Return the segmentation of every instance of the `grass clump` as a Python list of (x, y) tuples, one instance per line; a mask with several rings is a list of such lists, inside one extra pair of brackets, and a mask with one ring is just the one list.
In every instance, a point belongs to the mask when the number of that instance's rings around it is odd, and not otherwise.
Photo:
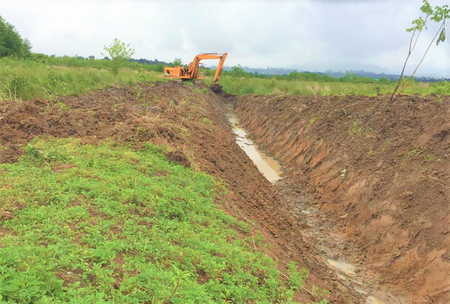
[(122, 69), (120, 73), (116, 76), (112, 74), (106, 69), (100, 69), (88, 67), (79, 67), (59, 66), (28, 60), (20, 60), (9, 58), (0, 58), (0, 65), (2, 68), (0, 72), (0, 100), (29, 100), (35, 98), (55, 98), (55, 96), (63, 96), (82, 93), (114, 85), (131, 85), (144, 80), (149, 82), (156, 81), (165, 81), (162, 73), (147, 71), (128, 69)]
[(17, 164), (0, 164), (0, 214), (7, 215), (0, 220), (0, 299), (7, 303), (227, 303), (291, 303), (293, 294), (303, 283), (304, 273), (298, 275), (295, 263), (289, 267), (290, 285), (284, 286), (274, 261), (264, 253), (254, 251), (251, 242), (238, 231), (248, 231), (246, 225), (225, 214), (214, 205), (214, 198), (220, 194), (212, 177), (203, 173), (198, 173), (167, 160), (164, 155), (165, 148), (148, 144), (141, 150), (137, 151), (107, 141), (99, 145), (86, 145), (75, 139), (34, 139), (27, 147), (25, 154)]

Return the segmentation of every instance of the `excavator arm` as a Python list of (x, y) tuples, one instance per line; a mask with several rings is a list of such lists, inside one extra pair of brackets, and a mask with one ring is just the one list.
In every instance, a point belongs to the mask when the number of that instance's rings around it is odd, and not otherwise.
[(195, 56), (194, 60), (189, 64), (188, 68), (182, 67), (164, 67), (164, 76), (172, 78), (180, 78), (186, 80), (202, 79), (203, 77), (200, 76), (200, 61), (210, 59), (219, 59), (219, 63), (213, 79), (213, 85), (217, 84), (218, 81), (223, 68), (224, 63), (228, 53), (218, 54), (220, 53), (206, 53)]

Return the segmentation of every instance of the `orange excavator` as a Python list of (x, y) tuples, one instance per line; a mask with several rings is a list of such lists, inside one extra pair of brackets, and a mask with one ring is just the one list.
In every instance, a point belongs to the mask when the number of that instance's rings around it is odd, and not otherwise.
[(215, 53), (203, 53), (195, 56), (194, 60), (190, 63), (188, 67), (177, 66), (175, 67), (164, 67), (164, 77), (175, 78), (179, 78), (183, 80), (188, 80), (203, 79), (202, 75), (200, 75), (200, 61), (207, 59), (220, 59), (213, 81), (213, 86), (216, 86), (219, 79), (220, 74), (223, 68), (223, 65), (227, 56), (227, 53), (221, 53), (223, 54)]

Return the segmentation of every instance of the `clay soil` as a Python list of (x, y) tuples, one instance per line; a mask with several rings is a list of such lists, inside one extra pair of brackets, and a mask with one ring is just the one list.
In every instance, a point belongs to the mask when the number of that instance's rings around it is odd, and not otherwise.
[[(224, 181), (230, 191), (229, 195), (218, 199), (218, 205), (233, 216), (250, 221), (253, 225), (252, 234), (260, 230), (267, 241), (275, 244), (267, 249), (254, 247), (260, 250), (268, 250), (268, 255), (278, 259), (280, 272), (286, 273), (286, 264), (293, 259), (310, 270), (310, 275), (297, 300), (304, 302), (318, 301), (323, 297), (312, 294), (313, 285), (334, 291), (330, 297), (331, 303), (364, 303), (363, 298), (354, 290), (339, 282), (336, 276), (325, 263), (321, 254), (314, 244), (315, 240), (309, 238), (302, 223), (283, 200), (292, 190), (280, 191), (267, 181), (234, 141), (230, 128), (224, 116), (223, 100), (205, 87), (194, 87), (177, 83), (158, 83), (150, 86), (143, 85), (126, 88), (111, 88), (78, 96), (63, 97), (56, 100), (36, 100), (20, 102), (0, 102), (0, 162), (15, 162), (23, 153), (28, 142), (36, 136), (71, 137), (81, 138), (84, 143), (94, 144), (110, 138), (138, 149), (143, 142), (165, 145), (171, 150), (167, 155), (168, 159), (194, 169), (205, 171)], [(410, 210), (416, 210), (417, 200), (425, 195), (425, 185), (418, 181), (424, 191), (410, 194)], [(272, 112), (261, 107), (255, 118)], [(431, 163), (430, 168), (444, 168), (445, 160), (438, 164)], [(370, 231), (359, 231), (359, 238), (368, 238)], [(349, 167), (349, 179), (353, 180), (353, 167)], [(423, 238), (423, 232), (418, 231), (415, 238)], [(433, 175), (437, 184), (442, 175)], [(356, 234), (348, 223), (349, 234)], [(436, 157), (444, 158), (438, 151), (434, 151)], [(356, 213), (351, 213), (349, 219), (355, 220)], [(339, 203), (333, 201), (334, 209), (338, 209)], [(448, 240), (448, 235), (444, 234), (440, 240)], [(442, 141), (448, 140), (443, 130)], [(444, 248), (442, 243), (432, 248)], [(441, 201), (434, 201), (437, 205), (442, 207)], [(435, 187), (431, 191), (438, 191), (442, 188)], [(438, 141), (434, 136), (429, 141)], [(344, 224), (338, 223), (343, 228), (347, 228)], [(443, 211), (439, 216), (442, 222)], [(429, 209), (427, 214), (433, 214)]]
[(305, 189), (310, 199), (300, 202), (315, 215), (312, 221), (326, 237), (323, 243), (329, 247), (324, 253), (359, 266), (361, 270), (359, 276), (364, 277), (404, 300), (404, 303), (450, 303), (450, 98), (439, 96), (420, 97), (414, 96), (402, 96), (392, 105), (388, 105), (386, 95), (372, 98), (355, 96), (339, 97), (272, 96), (245, 96), (236, 101), (236, 108), (242, 124), (254, 137), (256, 143), (284, 163), (288, 178), (277, 187), (291, 189)]

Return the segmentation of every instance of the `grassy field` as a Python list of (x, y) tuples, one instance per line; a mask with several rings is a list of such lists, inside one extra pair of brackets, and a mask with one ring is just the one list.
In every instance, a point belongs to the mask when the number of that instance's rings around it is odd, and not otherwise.
[[(83, 93), (89, 91), (115, 85), (131, 85), (137, 82), (150, 81), (167, 81), (162, 72), (153, 70), (156, 66), (133, 63), (122, 69), (119, 75), (115, 76), (107, 68), (108, 60), (55, 59), (46, 63), (29, 60), (19, 60), (8, 58), (0, 58), (0, 64), (3, 68), (0, 72), (0, 100), (27, 100), (35, 98), (53, 98), (60, 96)], [(269, 94), (312, 95), (324, 96), (329, 95), (339, 95), (343, 96), (353, 94), (369, 96), (375, 96), (379, 94), (388, 94), (392, 92), (395, 86), (395, 82), (376, 82), (370, 83), (358, 82), (363, 78), (341, 82), (335, 80), (329, 83), (324, 76), (319, 77), (319, 81), (292, 79), (288, 76), (266, 77), (267, 78), (249, 77), (247, 72), (245, 77), (223, 75), (219, 82), (226, 92), (237, 95), (254, 94), (264, 95)], [(405, 94), (414, 94), (427, 95), (431, 94), (450, 95), (450, 82), (429, 83), (414, 82), (406, 89)], [(204, 81), (209, 86), (212, 82), (212, 76), (207, 76)]]
[[(119, 75), (115, 76), (107, 68), (108, 60), (54, 59), (44, 63), (30, 60), (19, 60), (8, 58), (0, 58), (0, 64), (3, 68), (0, 72), (0, 100), (27, 100), (35, 98), (53, 98), (60, 96), (83, 93), (89, 91), (115, 85), (131, 85), (137, 82), (150, 81), (163, 81), (167, 80), (160, 71), (154, 71), (158, 66), (153, 66), (133, 63), (122, 69)], [(293, 79), (288, 76), (282, 76), (261, 78), (257, 77), (249, 77), (247, 72), (245, 77), (223, 75), (219, 82), (226, 92), (237, 95), (254, 94), (264, 95), (269, 94), (312, 95), (324, 96), (329, 95), (355, 95), (375, 96), (379, 94), (388, 94), (392, 92), (395, 86), (395, 82), (376, 82), (370, 83), (360, 82), (363, 78), (341, 82), (337, 80), (327, 82), (324, 76), (318, 77), (319, 81)], [(450, 95), (450, 82), (429, 83), (414, 82), (406, 89), (405, 94), (414, 94), (427, 95), (431, 94)], [(204, 81), (209, 86), (212, 82), (212, 76), (207, 76)]]
[(149, 71), (137, 68), (133, 70), (129, 68), (122, 69), (118, 76), (115, 77), (109, 70), (90, 67), (74, 67), (54, 65), (26, 60), (18, 60), (7, 58), (0, 58), (0, 65), (2, 68), (0, 71), (0, 100), (27, 100), (35, 98), (53, 98), (57, 96), (62, 96), (81, 93), (114, 85), (130, 85), (137, 82), (148, 81), (165, 81), (162, 72)]
[[(354, 95), (375, 96), (378, 94), (388, 94), (394, 91), (394, 83), (367, 83), (335, 82), (304, 81), (296, 80), (287, 80), (272, 78), (259, 78), (222, 76), (219, 82), (223, 87), (226, 92), (236, 95), (255, 94), (262, 95), (273, 94), (308, 95), (306, 96), (315, 95), (321, 96), (334, 95)], [(450, 82), (430, 83), (414, 82), (405, 91), (406, 94), (417, 94), (424, 95), (435, 94), (450, 95)], [(212, 82), (212, 78), (208, 77), (204, 80), (209, 86)]]
[[(300, 271), (293, 262), (290, 266), (288, 285), (283, 284), (274, 261), (262, 252), (254, 251), (248, 225), (224, 214), (214, 203), (214, 198), (226, 191), (207, 174), (194, 172), (177, 164), (169, 162), (164, 156), (165, 148), (147, 144), (139, 152), (109, 141), (99, 145), (86, 145), (75, 139), (35, 139), (26, 148), (26, 154), (15, 164), (0, 164), (0, 195), (2, 199), (0, 229), (0, 299), (7, 303), (233, 303), (291, 303), (294, 292), (298, 290), (307, 274), (305, 270)], [(262, 238), (256, 240), (260, 246)]]

